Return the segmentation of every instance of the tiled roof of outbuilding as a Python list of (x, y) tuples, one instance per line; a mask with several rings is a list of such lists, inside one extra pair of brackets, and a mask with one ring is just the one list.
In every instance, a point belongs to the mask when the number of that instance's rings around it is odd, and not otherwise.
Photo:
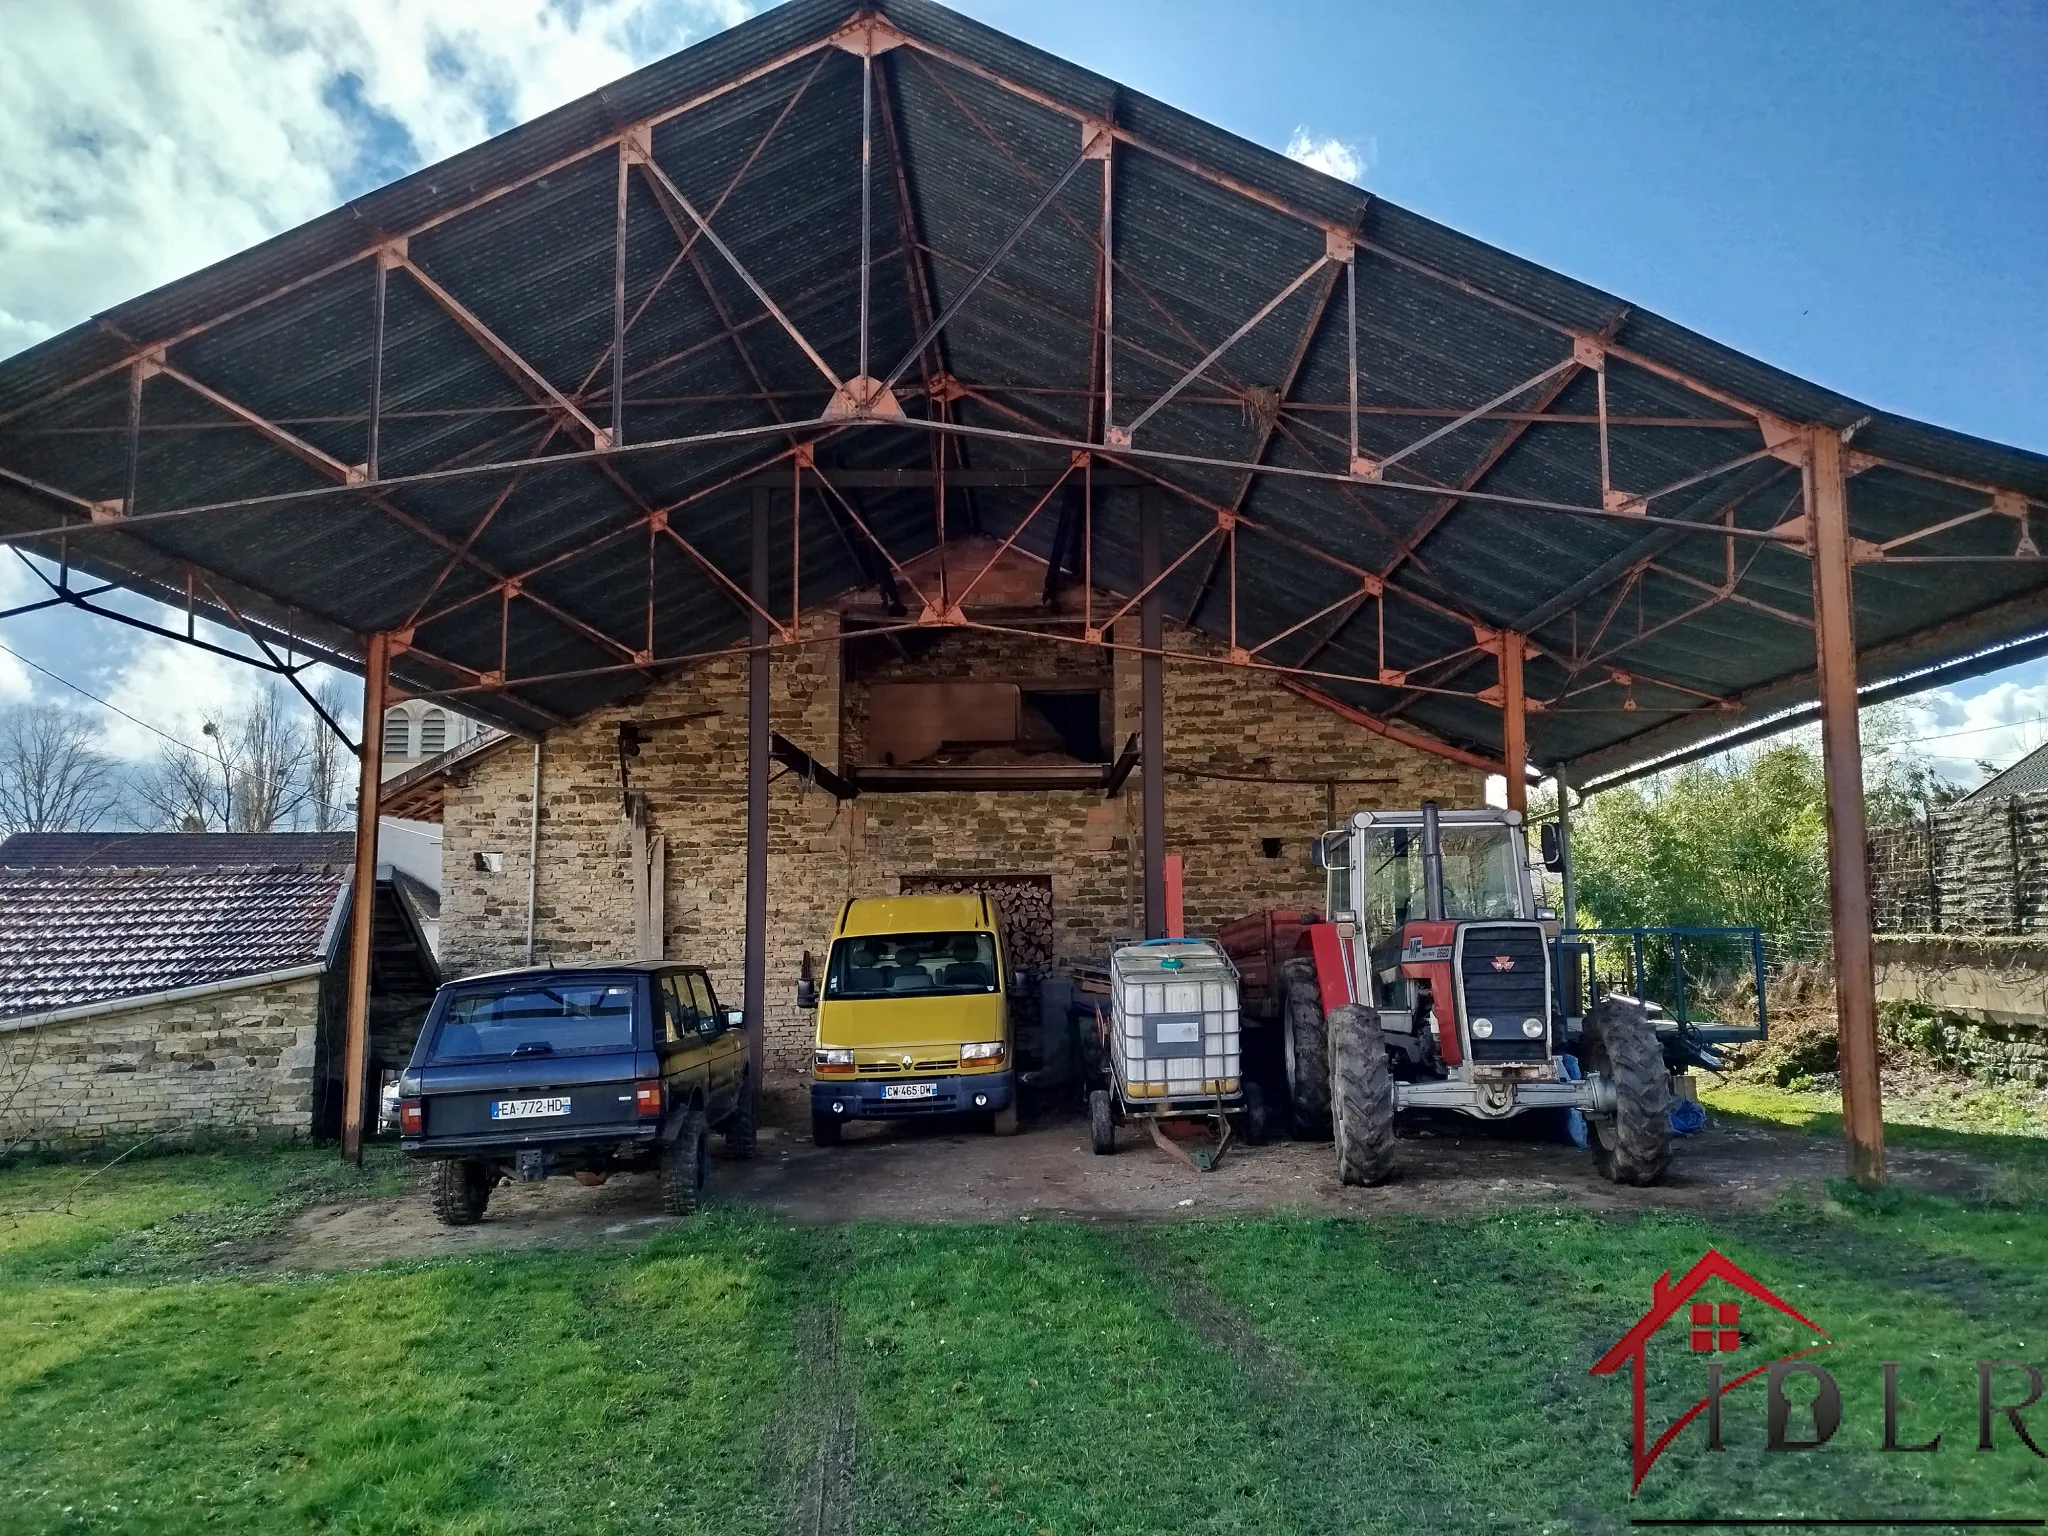
[(1984, 801), (2048, 789), (2048, 744), (2036, 749), (1988, 779), (1965, 798), (1975, 801)]
[[(349, 883), (348, 862), (321, 857), (332, 837), (243, 838), (192, 835), (170, 838), (14, 837), (0, 844), (0, 1019), (272, 972), (331, 959)], [(174, 843), (182, 860), (158, 856), (154, 867), (114, 866), (91, 843), (130, 843), (149, 853), (157, 843)], [(213, 842), (256, 846), (206, 849)], [(260, 862), (248, 858), (257, 850), (273, 856)]]

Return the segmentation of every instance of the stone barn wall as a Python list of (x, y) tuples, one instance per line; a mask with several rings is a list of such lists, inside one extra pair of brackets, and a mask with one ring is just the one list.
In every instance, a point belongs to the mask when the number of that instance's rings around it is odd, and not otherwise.
[(316, 976), (43, 1024), (0, 1021), (0, 1142), (60, 1150), (78, 1149), (155, 1134), (175, 1142), (213, 1136), (305, 1136), (313, 1133), (323, 981)]
[[(658, 722), (631, 767), (633, 788), (646, 796), (651, 831), (667, 838), (665, 954), (707, 964), (724, 1002), (739, 1002), (744, 874), (745, 662), (738, 656), (706, 662), (544, 741), (535, 958), (576, 964), (630, 956), (635, 937), (629, 831), (621, 815), (616, 739), (620, 721)], [(1094, 791), (869, 793), (846, 805), (786, 772), (770, 788), (768, 1047), (786, 1061), (808, 1049), (813, 1021), (792, 1000), (801, 953), (822, 954), (841, 903), (851, 896), (899, 894), (901, 876), (1045, 875), (1052, 888), (1056, 962), (1102, 962), (1111, 943), (1142, 931), (1138, 774), (1113, 801)], [(1449, 806), (1481, 803), (1481, 773), (1384, 739), (1282, 688), (1269, 674), (1212, 663), (1221, 653), (1198, 635), (1169, 626), (1164, 688), (1167, 850), (1184, 855), (1188, 930), (1199, 935), (1227, 918), (1266, 906), (1321, 907), (1322, 877), (1307, 866), (1307, 840), (1350, 810), (1418, 804), (1430, 796)], [(531, 755), (511, 749), (476, 763), (445, 799), (442, 965), (450, 978), (523, 960)], [(872, 665), (847, 681), (833, 614), (808, 621), (810, 645), (773, 654), (771, 727), (833, 767), (857, 757), (867, 681), (961, 674), (961, 654)], [(1108, 681), (1115, 750), (1138, 727), (1140, 658), (1046, 641), (962, 634), (978, 680)], [(479, 872), (475, 853), (500, 854), (498, 871)], [(1262, 839), (1279, 839), (1278, 856), (1265, 856)]]

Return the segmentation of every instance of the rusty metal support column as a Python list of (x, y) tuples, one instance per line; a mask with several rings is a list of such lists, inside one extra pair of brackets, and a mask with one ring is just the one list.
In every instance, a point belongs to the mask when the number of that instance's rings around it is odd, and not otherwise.
[(750, 617), (746, 791), (746, 848), (744, 914), (743, 1008), (753, 1082), (760, 1083), (765, 1051), (765, 998), (769, 736), (769, 628), (766, 611), (770, 596), (770, 489), (756, 486), (751, 493), (751, 595), (755, 604)]
[(1562, 884), (1560, 917), (1565, 930), (1576, 929), (1576, 890), (1571, 833), (1571, 793), (1566, 771), (1561, 765), (1555, 773), (1554, 782), (1556, 787), (1558, 836), (1561, 858), (1561, 880)]
[(370, 636), (366, 647), (360, 770), (356, 821), (345, 1022), (342, 1154), (350, 1162), (360, 1162), (367, 1086), (368, 1022), (374, 919), (383, 727), (388, 685), (389, 637), (381, 632)]
[(1853, 619), (1853, 574), (1842, 441), (1832, 429), (1810, 429), (1805, 480), (1826, 799), (1839, 1058), (1848, 1172), (1862, 1188), (1877, 1188), (1884, 1182), (1883, 1131), (1878, 1063), (1866, 826), (1864, 809)]
[(1523, 681), (1524, 639), (1520, 633), (1505, 631), (1499, 637), (1499, 675), (1503, 721), (1503, 757), (1507, 807), (1515, 812), (1527, 814), (1527, 766), (1525, 700)]
[(1140, 489), (1140, 530), (1141, 582), (1148, 591), (1141, 604), (1141, 766), (1144, 916), (1146, 938), (1165, 937), (1166, 925), (1163, 743), (1163, 613), (1159, 582), (1161, 554), (1161, 513), (1159, 488), (1148, 484)]

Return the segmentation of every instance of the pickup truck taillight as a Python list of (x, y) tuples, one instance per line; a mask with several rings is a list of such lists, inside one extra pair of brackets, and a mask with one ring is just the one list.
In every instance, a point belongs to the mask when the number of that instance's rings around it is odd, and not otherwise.
[(658, 1118), (662, 1112), (663, 1102), (662, 1083), (658, 1080), (643, 1080), (635, 1083), (635, 1115), (641, 1118)]
[(399, 1116), (401, 1135), (423, 1135), (423, 1104), (420, 1098), (404, 1098), (399, 1101)]

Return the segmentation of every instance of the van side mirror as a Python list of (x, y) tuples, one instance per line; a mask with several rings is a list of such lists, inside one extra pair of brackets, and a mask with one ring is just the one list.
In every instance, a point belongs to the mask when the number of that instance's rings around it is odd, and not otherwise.
[(1539, 839), (1542, 863), (1546, 868), (1555, 869), (1561, 867), (1564, 858), (1562, 841), (1558, 822), (1550, 821), (1542, 824), (1539, 831)]
[(811, 954), (807, 949), (802, 956), (796, 991), (796, 1003), (799, 1008), (812, 1009), (818, 1007), (818, 995)]

